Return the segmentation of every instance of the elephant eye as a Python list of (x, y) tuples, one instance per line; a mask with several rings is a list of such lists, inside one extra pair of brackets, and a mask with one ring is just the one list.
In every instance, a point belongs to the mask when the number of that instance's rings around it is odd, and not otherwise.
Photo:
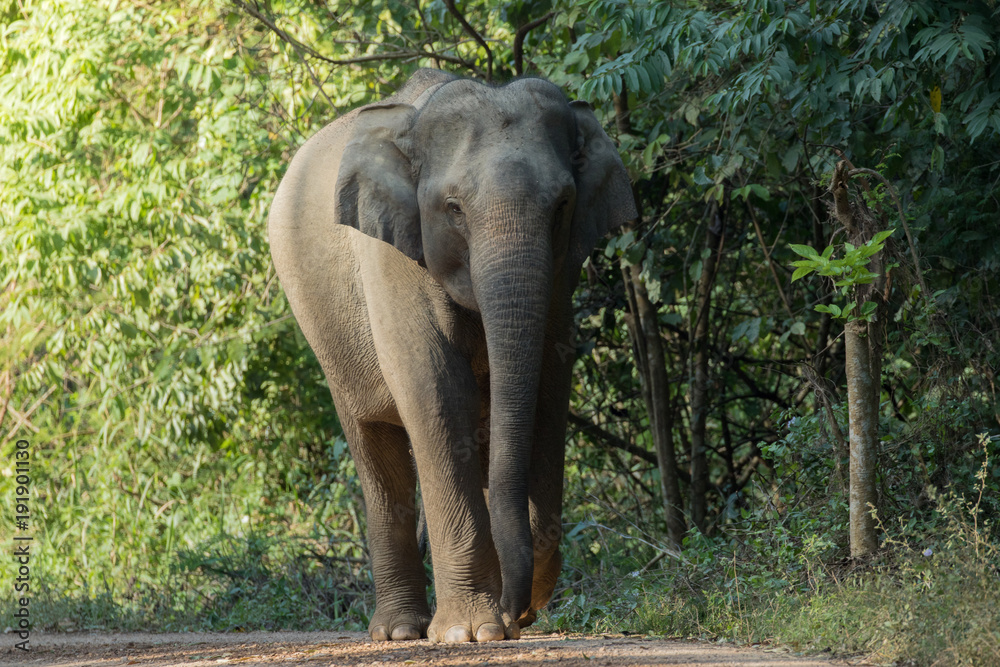
[(555, 222), (557, 229), (568, 223), (568, 216), (571, 203), (568, 199), (563, 199), (557, 206), (555, 213)]
[(460, 225), (464, 214), (461, 206), (457, 200), (451, 199), (446, 200), (446, 208), (451, 215), (454, 223)]
[(568, 200), (564, 199), (565, 200), (560, 201), (556, 209), (556, 219), (561, 220), (564, 216), (566, 212), (566, 209), (569, 204)]
[(565, 250), (569, 242), (573, 205), (574, 201), (569, 198), (563, 198), (558, 204), (555, 210), (552, 231), (555, 247)]

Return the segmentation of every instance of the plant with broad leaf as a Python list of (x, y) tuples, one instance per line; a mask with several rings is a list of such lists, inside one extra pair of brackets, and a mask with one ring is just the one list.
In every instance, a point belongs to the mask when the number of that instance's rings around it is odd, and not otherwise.
[[(835, 246), (829, 246), (820, 253), (809, 245), (790, 244), (789, 248), (804, 259), (792, 262), (795, 269), (792, 276), (793, 282), (814, 272), (832, 279), (834, 286), (847, 298), (850, 289), (856, 286), (870, 284), (882, 275), (869, 270), (870, 259), (882, 250), (886, 241), (896, 230), (883, 230), (863, 245), (857, 246), (850, 243), (844, 243), (844, 257), (834, 260)], [(851, 299), (845, 306), (820, 304), (813, 307), (816, 311), (828, 313), (834, 318), (849, 321), (870, 321), (877, 308), (877, 304), (872, 301), (865, 301), (856, 312), (857, 303)], [(886, 274), (896, 265), (892, 264), (885, 268)]]

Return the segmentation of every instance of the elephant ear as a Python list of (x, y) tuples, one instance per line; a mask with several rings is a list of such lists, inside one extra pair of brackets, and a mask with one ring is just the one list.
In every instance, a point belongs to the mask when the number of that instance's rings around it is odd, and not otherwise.
[(628, 175), (614, 144), (604, 131), (594, 114), (589, 104), (583, 101), (573, 101), (570, 105), (575, 114), (578, 130), (578, 152), (574, 157), (577, 185), (577, 198), (568, 258), (576, 265), (580, 265), (588, 257), (600, 238), (638, 216)]
[(402, 104), (376, 104), (362, 108), (353, 120), (352, 138), (344, 149), (334, 194), (338, 222), (355, 228), (367, 235), (389, 243), (414, 260), (421, 261), (423, 257), (415, 177), (412, 166), (408, 133), (416, 113), (414, 106)]

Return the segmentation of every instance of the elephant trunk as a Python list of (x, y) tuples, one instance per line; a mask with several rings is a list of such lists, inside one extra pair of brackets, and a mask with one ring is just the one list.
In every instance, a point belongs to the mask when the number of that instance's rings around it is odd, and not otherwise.
[(482, 265), (472, 256), (473, 284), (482, 314), (490, 367), (490, 424), (489, 497), (491, 530), (500, 563), (503, 586), (501, 606), (517, 620), (530, 606), (533, 571), (533, 547), (528, 508), (529, 472), (534, 437), (535, 415), (548, 307), (552, 288), (552, 252), (548, 235), (516, 238), (520, 233), (512, 232), (490, 244), (493, 249)]

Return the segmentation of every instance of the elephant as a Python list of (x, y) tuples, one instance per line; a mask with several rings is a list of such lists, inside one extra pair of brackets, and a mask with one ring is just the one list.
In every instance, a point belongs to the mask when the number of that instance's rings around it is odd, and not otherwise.
[[(615, 147), (586, 102), (568, 101), (559, 87), (542, 79), (523, 78), (498, 86), (423, 68), (392, 96), (338, 117), (298, 149), (279, 185), (269, 213), (268, 232), (274, 267), (295, 318), (323, 369), (363, 491), (376, 604), (368, 632), (375, 641), (428, 638), (439, 643), (515, 639), (553, 595), (559, 570), (564, 457), (575, 331), (571, 299), (584, 262), (601, 237), (637, 216), (628, 175)], [(416, 489), (418, 480), (429, 537), (436, 605), (432, 616), (417, 535)]]

